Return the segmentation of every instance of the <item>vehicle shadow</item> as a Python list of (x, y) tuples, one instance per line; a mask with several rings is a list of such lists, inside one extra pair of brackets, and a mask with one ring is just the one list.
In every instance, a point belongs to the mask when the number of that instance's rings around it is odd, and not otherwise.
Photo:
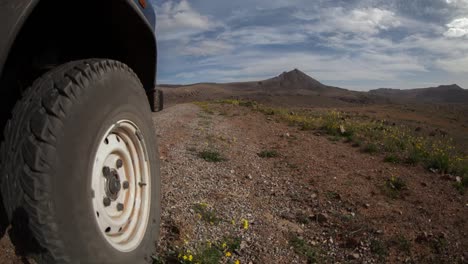
[(37, 242), (33, 237), (31, 232), (28, 226), (28, 218), (26, 212), (21, 207), (14, 212), (11, 223), (11, 229), (10, 226), (10, 222), (8, 221), (8, 217), (3, 201), (3, 197), (0, 191), (0, 240), (8, 233), (10, 240), (13, 245), (16, 256), (20, 258), (22, 263), (27, 264), (32, 263), (28, 260), (28, 256), (39, 253), (40, 248)]
[(36, 255), (42, 251), (38, 243), (33, 236), (28, 224), (28, 216), (26, 212), (23, 208), (19, 208), (14, 211), (12, 219), (11, 226), (12, 227), (8, 230), (8, 234), (13, 245), (15, 249), (15, 254), (22, 259), (23, 264), (29, 264), (28, 256)]
[(6, 210), (4, 206), (3, 199), (3, 197), (0, 190), (0, 240), (4, 236), (9, 224), (7, 215)]

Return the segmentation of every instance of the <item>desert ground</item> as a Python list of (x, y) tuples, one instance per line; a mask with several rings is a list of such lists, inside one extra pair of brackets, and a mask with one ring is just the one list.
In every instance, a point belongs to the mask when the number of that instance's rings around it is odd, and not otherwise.
[[(468, 108), (466, 104), (436, 104), (390, 103), (378, 98), (371, 102), (360, 95), (337, 99), (333, 96), (243, 93), (225, 91), (214, 84), (211, 93), (191, 87), (167, 88), (166, 108), (153, 116), (162, 164), (162, 220), (160, 241), (155, 242), (154, 263), (396, 263), (468, 263), (468, 196), (460, 184), (461, 177), (442, 170), (430, 169), (423, 164), (410, 164), (403, 162), (389, 162), (386, 152), (370, 151), (342, 136), (331, 135), (320, 128), (307, 129), (287, 121), (275, 112), (261, 111), (239, 99), (256, 101), (267, 107), (280, 107), (287, 117), (298, 119), (300, 113), (337, 111), (343, 113), (343, 119), (351, 117), (364, 122), (385, 120), (387, 127), (403, 126), (424, 138), (453, 138), (458, 151), (466, 156), (468, 137)], [(33, 263), (18, 246), (13, 246), (10, 240), (16, 240), (7, 232), (0, 241), (0, 263)], [(219, 98), (232, 98), (223, 102)]]

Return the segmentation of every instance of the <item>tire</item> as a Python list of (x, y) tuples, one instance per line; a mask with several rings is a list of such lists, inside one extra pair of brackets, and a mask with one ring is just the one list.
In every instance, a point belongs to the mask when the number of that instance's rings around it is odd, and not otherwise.
[[(36, 81), (25, 93), (13, 110), (13, 116), (5, 128), (5, 139), (0, 150), (0, 175), (4, 177), (2, 184), (2, 192), (9, 216), (14, 219), (16, 214), (24, 215), (28, 226), (40, 249), (35, 257), (38, 263), (149, 263), (159, 235), (160, 213), (160, 166), (154, 128), (148, 101), (138, 77), (125, 65), (117, 61), (92, 59), (67, 63), (47, 73)], [(102, 227), (106, 224), (119, 222), (108, 220), (115, 216), (124, 223), (118, 231), (112, 226), (112, 234), (119, 238), (119, 234), (125, 234), (129, 237), (122, 244), (132, 241), (131, 246), (120, 246)], [(121, 156), (123, 161), (109, 169)], [(106, 206), (106, 199), (112, 196), (111, 205)], [(125, 208), (119, 208), (120, 201)]]

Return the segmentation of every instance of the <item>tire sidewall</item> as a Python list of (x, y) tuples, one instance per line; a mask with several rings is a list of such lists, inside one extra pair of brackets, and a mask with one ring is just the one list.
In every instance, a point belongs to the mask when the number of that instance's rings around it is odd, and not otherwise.
[[(151, 114), (143, 88), (135, 76), (124, 70), (112, 68), (89, 81), (81, 92), (64, 122), (62, 133), (57, 136), (57, 155), (51, 177), (52, 197), (56, 215), (58, 228), (62, 240), (66, 247), (67, 255), (78, 263), (143, 263), (148, 261), (148, 254), (154, 250), (154, 242), (158, 235), (160, 210), (160, 182), (159, 161), (157, 154), (157, 147)], [(98, 227), (92, 203), (93, 192), (91, 188), (91, 179), (95, 154), (102, 138), (111, 126), (121, 120), (128, 120), (136, 124), (144, 138), (150, 163), (151, 179), (151, 205), (146, 234), (137, 249), (127, 253), (118, 251), (109, 244)]]

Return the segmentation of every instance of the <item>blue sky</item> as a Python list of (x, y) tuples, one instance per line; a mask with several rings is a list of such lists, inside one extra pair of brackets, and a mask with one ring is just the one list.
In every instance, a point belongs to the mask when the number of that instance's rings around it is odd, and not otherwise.
[(383, 87), (402, 88), (424, 87), (456, 83), (468, 89), (468, 0), (328, 0), (237, 0), (233, 1), (219, 0), (152, 0), (157, 14), (157, 34), (159, 54), (158, 63), (158, 82), (184, 84), (200, 82), (226, 82), (259, 80), (276, 76), (282, 72), (297, 68), (326, 84), (358, 90), (366, 90)]

